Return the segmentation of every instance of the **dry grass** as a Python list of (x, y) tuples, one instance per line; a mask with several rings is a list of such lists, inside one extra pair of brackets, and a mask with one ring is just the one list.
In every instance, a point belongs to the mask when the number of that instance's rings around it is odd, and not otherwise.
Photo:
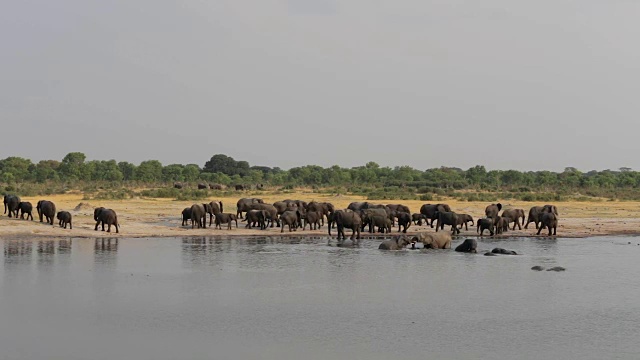
[[(74, 216), (74, 229), (71, 231), (45, 225), (40, 223), (9, 219), (5, 216), (0, 219), (0, 226), (3, 236), (70, 236), (87, 237), (111, 235), (93, 230), (94, 224), (91, 211), (83, 210), (77, 212), (72, 210), (82, 201), (95, 207), (100, 206), (116, 209), (122, 226), (121, 236), (133, 237), (154, 236), (255, 235), (279, 234), (280, 229), (276, 228), (261, 232), (254, 230), (244, 229), (244, 224), (240, 222), (240, 229), (222, 230), (181, 228), (179, 219), (182, 209), (194, 203), (167, 199), (92, 200), (83, 200), (83, 194), (77, 193), (47, 196), (46, 199), (53, 201), (59, 210), (71, 211)], [(557, 202), (561, 218), (561, 224), (557, 234), (564, 236), (580, 236), (636, 233), (640, 225), (640, 202), (617, 202)], [(261, 197), (267, 204), (286, 198), (332, 202), (338, 208), (345, 208), (351, 201), (366, 201), (362, 196), (317, 194), (310, 190), (300, 190), (284, 194), (280, 193), (262, 192), (257, 195), (250, 195), (246, 197)], [(447, 202), (457, 213), (467, 213), (476, 218), (482, 216), (487, 203), (448, 200), (438, 202)], [(245, 193), (237, 196), (207, 199), (223, 201), (225, 212), (235, 212), (235, 204), (240, 197), (245, 197)], [(523, 202), (501, 201), (506, 208), (524, 208), (526, 213), (531, 206), (543, 204)], [(410, 207), (413, 212), (418, 212), (421, 205), (427, 202), (412, 200), (399, 200), (386, 203), (402, 203)], [(531, 228), (527, 230), (510, 232), (506, 235), (528, 236), (536, 232)], [(43, 197), (26, 197), (22, 201), (30, 201), (34, 204)], [(462, 235), (470, 236), (475, 235), (475, 227)], [(315, 233), (326, 234), (326, 227)], [(297, 235), (314, 233), (309, 231), (302, 233), (298, 230)], [(423, 230), (412, 226), (410, 230)]]

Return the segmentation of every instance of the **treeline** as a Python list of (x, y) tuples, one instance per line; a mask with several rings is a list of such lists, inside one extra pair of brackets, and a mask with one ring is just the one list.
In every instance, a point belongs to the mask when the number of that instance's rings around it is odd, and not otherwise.
[(231, 157), (221, 154), (215, 155), (201, 167), (196, 164), (176, 164), (164, 165), (156, 160), (144, 161), (137, 165), (127, 162), (86, 160), (84, 153), (74, 152), (66, 155), (61, 161), (45, 160), (35, 163), (28, 159), (17, 157), (9, 157), (0, 161), (0, 182), (11, 189), (20, 184), (31, 183), (65, 184), (69, 187), (79, 183), (102, 182), (117, 186), (136, 185), (166, 186), (176, 182), (196, 183), (203, 182), (227, 185), (262, 183), (266, 185), (287, 188), (300, 186), (320, 188), (340, 188), (345, 191), (380, 197), (387, 193), (423, 194), (425, 199), (431, 194), (451, 196), (480, 196), (485, 193), (507, 192), (525, 194), (553, 194), (557, 197), (570, 195), (627, 199), (640, 199), (640, 173), (625, 167), (615, 171), (610, 170), (582, 172), (570, 167), (561, 172), (541, 171), (494, 170), (487, 171), (481, 164), (465, 170), (451, 167), (444, 167), (420, 170), (408, 166), (382, 167), (372, 161), (360, 167), (344, 168), (336, 165), (328, 168), (312, 165), (283, 170), (277, 167), (251, 166), (247, 161), (236, 161)]

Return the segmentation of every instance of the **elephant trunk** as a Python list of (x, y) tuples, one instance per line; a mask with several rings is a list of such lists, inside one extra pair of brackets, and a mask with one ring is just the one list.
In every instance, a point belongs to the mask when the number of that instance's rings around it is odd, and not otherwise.
[(223, 205), (222, 201), (219, 201), (220, 208), (220, 212), (222, 213), (224, 212), (223, 209)]

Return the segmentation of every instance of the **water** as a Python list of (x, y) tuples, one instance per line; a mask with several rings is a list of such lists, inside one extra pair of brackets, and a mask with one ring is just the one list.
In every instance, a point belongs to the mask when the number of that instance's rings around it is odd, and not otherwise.
[[(94, 240), (86, 239), (40, 241), (0, 240), (5, 255), (0, 261), (0, 359), (429, 359), (640, 359), (640, 282), (639, 273), (640, 238), (604, 237), (588, 239), (537, 239), (481, 240), (479, 248), (487, 250), (497, 246), (515, 250), (524, 255), (489, 257), (443, 250), (386, 252), (377, 251), (378, 240), (364, 240), (359, 248), (327, 246), (326, 239), (245, 239), (219, 240), (200, 238)], [(529, 269), (534, 265), (566, 267), (566, 272), (536, 272)]]

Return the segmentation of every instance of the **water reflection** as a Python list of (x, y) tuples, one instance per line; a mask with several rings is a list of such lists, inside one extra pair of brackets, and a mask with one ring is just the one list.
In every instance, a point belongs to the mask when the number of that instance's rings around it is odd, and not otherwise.
[(95, 239), (94, 244), (94, 258), (96, 263), (115, 263), (117, 256), (118, 247), (119, 243), (118, 238), (103, 238), (99, 239)]
[(32, 249), (34, 244), (30, 241), (4, 241), (4, 252), (5, 264), (16, 263), (29, 263), (31, 259), (33, 250)]

